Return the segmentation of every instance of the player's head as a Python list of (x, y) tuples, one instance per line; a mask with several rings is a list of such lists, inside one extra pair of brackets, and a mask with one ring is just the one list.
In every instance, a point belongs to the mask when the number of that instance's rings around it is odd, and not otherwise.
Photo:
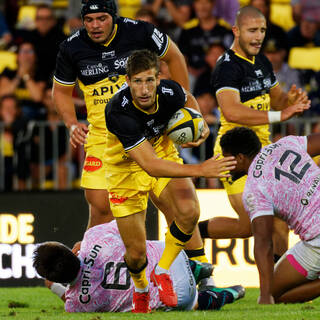
[(254, 131), (246, 127), (236, 127), (232, 129), (227, 131), (221, 138), (220, 143), (222, 150), (224, 156), (235, 156), (237, 163), (235, 169), (230, 172), (232, 176), (233, 180), (235, 180), (246, 174), (249, 167), (253, 159), (259, 152), (261, 148), (261, 143), (258, 137)]
[(41, 244), (34, 250), (33, 257), (33, 265), (39, 275), (46, 279), (54, 282), (65, 283), (70, 283), (76, 278), (80, 268), (80, 260), (74, 255), (70, 249), (61, 243), (57, 242), (46, 242)]
[(89, 36), (94, 42), (99, 43), (103, 43), (107, 41), (112, 33), (117, 16), (117, 8), (115, 0), (82, 0), (82, 5), (81, 14), (83, 21), (85, 27), (87, 31)]
[(141, 109), (147, 110), (153, 107), (155, 103), (156, 97), (156, 89), (160, 82), (159, 73), (160, 66), (159, 59), (156, 53), (152, 52), (148, 50), (137, 50), (132, 53), (128, 59), (126, 68), (127, 76), (126, 75), (127, 82), (130, 87), (131, 94), (134, 101)]
[(266, 28), (266, 19), (260, 10), (252, 6), (245, 6), (240, 9), (237, 14), (235, 24), (232, 29), (234, 36), (235, 40), (234, 45), (235, 49), (247, 58), (250, 58), (258, 54), (260, 50), (265, 36)]

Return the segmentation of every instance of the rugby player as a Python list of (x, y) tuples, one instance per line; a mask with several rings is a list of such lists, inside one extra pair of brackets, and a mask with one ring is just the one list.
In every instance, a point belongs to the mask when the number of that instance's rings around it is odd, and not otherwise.
[[(106, 144), (105, 136), (106, 132), (104, 110), (106, 104), (122, 85), (125, 81), (125, 68), (127, 60), (133, 50), (145, 48), (157, 53), (161, 60), (165, 61), (168, 65), (172, 78), (188, 90), (188, 78), (186, 64), (183, 56), (173, 41), (164, 33), (160, 31), (151, 24), (117, 16), (117, 11), (115, 0), (89, 0), (84, 2), (81, 12), (84, 28), (78, 31), (61, 44), (57, 59), (53, 88), (53, 97), (58, 111), (66, 125), (70, 130), (70, 142), (75, 147), (84, 144), (86, 155), (82, 172), (81, 185), (84, 189), (86, 199), (89, 205), (89, 215), (88, 228), (101, 223), (107, 222), (113, 219), (109, 204), (109, 196), (106, 183), (106, 172), (103, 155)], [(78, 122), (72, 97), (72, 92), (77, 79), (83, 92), (86, 104), (89, 127), (85, 124)], [(187, 251), (188, 255), (202, 261), (206, 261), (202, 241), (197, 228), (188, 248), (197, 250)], [(156, 205), (169, 219), (173, 219), (176, 213), (175, 207), (167, 205), (167, 201), (161, 201), (151, 192), (150, 196)], [(209, 130), (206, 126), (199, 144), (209, 135)], [(74, 249), (79, 249), (79, 243)]]
[[(65, 302), (65, 311), (70, 312), (127, 312), (132, 310), (132, 299), (134, 287), (123, 257), (125, 249), (115, 221), (112, 222), (98, 225), (86, 231), (78, 256), (72, 253), (70, 249), (58, 242), (46, 242), (41, 244), (35, 249), (33, 257), (33, 264), (39, 274), (46, 279), (46, 285)], [(181, 251), (170, 269), (170, 274), (173, 280), (173, 284), (178, 294), (178, 302), (175, 308), (168, 308), (160, 301), (157, 287), (150, 286), (150, 310), (191, 310), (195, 308), (199, 310), (218, 310), (227, 303), (231, 303), (245, 295), (245, 289), (240, 285), (227, 288), (219, 288), (198, 292), (196, 288), (196, 276), (198, 280), (203, 276), (208, 276), (212, 271), (212, 265), (204, 264), (189, 260), (184, 251)], [(149, 276), (164, 250), (164, 242), (158, 241), (147, 241), (147, 254), (149, 263), (146, 271)], [(64, 287), (59, 283), (69, 283), (68, 288)]]
[(218, 160), (214, 157), (200, 164), (184, 165), (172, 141), (164, 134), (168, 121), (176, 111), (183, 107), (191, 107), (200, 111), (196, 99), (176, 82), (171, 80), (160, 80), (159, 69), (159, 60), (156, 54), (148, 50), (139, 50), (132, 53), (127, 62), (127, 73), (126, 80), (127, 84), (114, 95), (106, 106), (105, 113), (107, 132), (107, 140), (104, 158), (106, 166), (107, 185), (110, 195), (110, 204), (113, 215), (116, 219), (121, 237), (126, 248), (124, 259), (135, 286), (134, 303), (137, 307), (141, 301), (140, 309), (147, 311), (150, 292), (146, 272), (148, 261), (146, 257), (146, 245), (145, 218), (148, 196), (150, 191), (162, 202), (166, 202), (168, 206), (176, 208), (177, 213), (173, 220), (166, 217), (169, 226), (165, 240), (166, 246), (158, 264), (151, 274), (151, 281), (159, 287), (160, 300), (166, 305), (172, 307), (176, 306), (177, 300), (169, 274), (169, 268), (176, 257), (191, 238), (199, 217), (199, 205), (194, 186), (190, 178), (185, 177), (199, 177), (204, 175), (208, 177), (228, 177), (224, 170), (235, 165), (232, 157)]
[[(214, 149), (214, 154), (221, 154), (220, 139), (225, 132), (234, 127), (244, 125), (253, 129), (257, 134), (263, 146), (270, 143), (269, 124), (286, 120), (298, 114), (309, 107), (310, 103), (305, 92), (293, 86), (287, 94), (281, 88), (273, 72), (271, 64), (268, 60), (260, 51), (266, 32), (266, 19), (260, 11), (252, 6), (245, 6), (238, 11), (235, 24), (232, 29), (234, 36), (233, 45), (219, 59), (213, 73), (212, 78), (213, 91), (216, 96), (221, 113), (221, 123)], [(234, 181), (230, 178), (221, 180), (227, 193), (231, 205), (238, 214), (239, 218), (217, 217), (201, 222), (199, 225), (203, 238), (210, 237), (215, 239), (228, 238), (245, 238), (251, 236), (250, 221), (242, 203), (242, 194), (245, 184), (246, 176)], [(288, 229), (286, 224), (277, 219), (275, 223), (278, 231), (276, 235), (277, 239), (274, 244), (278, 246), (274, 252), (280, 257), (287, 248), (287, 239)]]
[[(246, 211), (250, 217), (254, 239), (254, 254), (260, 277), (260, 295), (257, 303), (268, 304), (283, 302), (302, 302), (312, 300), (320, 295), (320, 266), (319, 262), (320, 256), (320, 170), (311, 157), (315, 156), (320, 154), (320, 133), (307, 136), (291, 136), (285, 137), (261, 149), (261, 142), (253, 130), (243, 127), (239, 127), (226, 132), (222, 137), (220, 142), (224, 156), (235, 155), (237, 162), (236, 168), (230, 171), (233, 177), (240, 177), (247, 174), (248, 176), (243, 194), (243, 201)], [(302, 240), (285, 252), (274, 268), (272, 232), (274, 215), (284, 220)]]

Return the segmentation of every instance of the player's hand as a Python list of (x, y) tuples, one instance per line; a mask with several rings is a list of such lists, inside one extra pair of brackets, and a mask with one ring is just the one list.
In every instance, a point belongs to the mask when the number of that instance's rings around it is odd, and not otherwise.
[(186, 143), (181, 145), (182, 148), (190, 148), (197, 147), (201, 144), (206, 140), (210, 133), (210, 130), (205, 120), (204, 122), (204, 127), (200, 137), (197, 141), (193, 142)]
[(78, 254), (80, 250), (81, 245), (81, 241), (79, 241), (75, 243), (71, 251), (76, 255), (78, 255)]
[(284, 121), (289, 119), (295, 116), (300, 115), (304, 112), (304, 111), (309, 109), (311, 105), (311, 101), (309, 100), (308, 99), (305, 103), (305, 98), (302, 94), (297, 100), (297, 103), (286, 108), (281, 111), (281, 121)]
[(70, 136), (70, 141), (71, 145), (75, 148), (79, 145), (83, 145), (87, 143), (87, 138), (88, 128), (86, 124), (82, 123), (79, 123), (71, 125), (69, 132)]
[(234, 169), (236, 165), (236, 161), (234, 157), (233, 156), (221, 158), (220, 160), (216, 159), (220, 156), (219, 154), (205, 161), (200, 165), (202, 174), (200, 175), (207, 178), (213, 178), (230, 177), (231, 175), (227, 172)]
[(260, 295), (258, 298), (257, 302), (259, 303), (257, 304), (273, 304), (275, 303), (274, 299), (272, 295), (265, 295), (267, 296)]
[(287, 95), (288, 95), (288, 106), (290, 106), (299, 103), (299, 101), (303, 103), (307, 103), (308, 99), (307, 92), (301, 89), (302, 88), (297, 88), (296, 85), (292, 85)]

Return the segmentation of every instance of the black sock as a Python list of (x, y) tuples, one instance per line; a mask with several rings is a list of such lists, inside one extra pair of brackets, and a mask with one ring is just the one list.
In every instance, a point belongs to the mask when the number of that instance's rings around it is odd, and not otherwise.
[(208, 226), (209, 220), (204, 220), (206, 221), (202, 221), (198, 223), (198, 225), (201, 237), (204, 238), (209, 238), (208, 230)]
[(232, 294), (230, 292), (223, 290), (225, 291), (219, 292), (215, 292), (208, 290), (204, 291), (200, 291), (198, 297), (198, 310), (218, 310), (223, 306), (228, 303), (232, 303), (234, 299)]

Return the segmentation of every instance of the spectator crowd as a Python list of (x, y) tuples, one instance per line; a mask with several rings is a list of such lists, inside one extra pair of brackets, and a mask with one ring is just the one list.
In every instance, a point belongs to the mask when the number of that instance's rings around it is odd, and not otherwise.
[[(68, 135), (55, 110), (51, 96), (52, 81), (59, 44), (82, 26), (80, 14), (81, 0), (69, 0), (59, 7), (54, 0), (4, 0), (0, 6), (0, 156), (4, 174), (0, 181), (0, 191), (33, 189), (41, 188), (41, 176), (50, 181), (53, 176), (57, 177), (56, 188), (63, 189), (68, 188), (67, 179), (78, 180), (77, 169), (81, 164), (81, 156), (68, 146)], [(214, 142), (219, 122), (219, 113), (217, 103), (210, 86), (210, 76), (218, 58), (234, 42), (231, 28), (235, 21), (236, 13), (241, 6), (249, 4), (259, 9), (266, 16), (267, 30), (262, 50), (272, 64), (276, 76), (283, 89), (288, 91), (293, 83), (307, 91), (311, 102), (311, 108), (301, 117), (310, 118), (319, 117), (319, 121), (314, 123), (313, 130), (318, 132), (320, 120), (320, 72), (317, 67), (305, 69), (294, 69), (294, 63), (289, 63), (291, 50), (297, 47), (311, 50), (320, 46), (320, 1), (306, 0), (279, 1), (275, 0), (182, 0), (118, 0), (119, 15), (150, 22), (166, 33), (174, 40), (185, 57), (187, 63), (191, 91), (197, 99), (203, 115), (212, 130), (205, 146), (188, 150), (180, 150), (185, 162), (193, 163), (212, 156)], [(86, 121), (86, 111), (84, 101), (76, 85), (73, 96), (77, 109), (77, 117)], [(292, 26), (284, 25), (272, 18), (274, 5), (279, 4), (286, 8), (284, 21), (292, 20)], [(197, 186), (214, 188), (219, 186), (219, 181), (209, 180)], [(286, 124), (287, 132), (291, 134), (301, 134), (295, 125)], [(167, 66), (162, 62), (161, 69), (163, 78), (170, 77)], [(278, 137), (281, 132), (275, 127), (274, 135)], [(14, 69), (7, 59), (13, 59)]]

